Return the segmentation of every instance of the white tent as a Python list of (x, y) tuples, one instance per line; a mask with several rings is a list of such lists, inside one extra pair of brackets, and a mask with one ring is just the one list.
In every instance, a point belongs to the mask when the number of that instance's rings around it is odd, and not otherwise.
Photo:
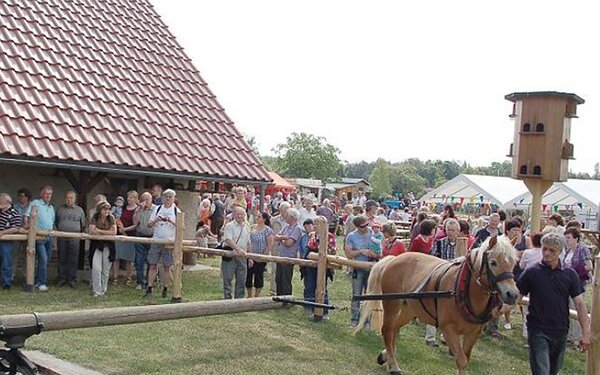
[[(585, 224), (585, 228), (597, 229), (598, 225), (598, 213), (600, 201), (600, 180), (585, 180), (571, 179), (565, 182), (558, 182), (553, 184), (546, 192), (542, 198), (542, 207), (547, 214), (557, 211), (564, 210), (572, 211), (576, 214), (579, 221)], [(530, 209), (532, 197), (528, 191), (504, 203), (503, 209), (507, 210), (516, 208), (526, 210)]]
[(444, 203), (461, 202), (466, 204), (471, 203), (483, 203), (494, 204), (500, 207), (513, 198), (527, 191), (526, 185), (521, 181), (506, 177), (502, 177), (462, 174), (445, 183), (421, 197), (419, 201), (424, 201), (427, 203)]

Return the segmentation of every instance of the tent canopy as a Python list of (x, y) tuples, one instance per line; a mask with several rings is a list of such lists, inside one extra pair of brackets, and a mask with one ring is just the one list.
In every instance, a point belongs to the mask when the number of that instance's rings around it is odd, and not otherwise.
[(514, 197), (527, 191), (526, 187), (522, 181), (516, 180), (506, 177), (502, 177), (461, 174), (421, 197), (419, 201), (424, 201), (427, 203), (438, 203), (455, 202), (462, 199), (466, 203), (484, 203), (493, 204), (500, 206)]
[(273, 180), (273, 184), (268, 186), (268, 190), (274, 190), (276, 191), (281, 190), (292, 191), (295, 187), (276, 173), (274, 172), (268, 172), (269, 177)]
[[(552, 210), (556, 205), (561, 209), (567, 208), (592, 210), (592, 212), (597, 212), (600, 201), (600, 181), (596, 180), (583, 180), (571, 179), (566, 182), (556, 182), (545, 193), (542, 198), (542, 205), (545, 205)], [(503, 204), (505, 209), (509, 209), (517, 207), (531, 206), (532, 197), (531, 193), (526, 192)]]

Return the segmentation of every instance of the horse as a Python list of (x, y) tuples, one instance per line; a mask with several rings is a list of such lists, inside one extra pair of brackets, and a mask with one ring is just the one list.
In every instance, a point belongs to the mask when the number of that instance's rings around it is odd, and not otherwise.
[(402, 375), (395, 356), (397, 335), (400, 329), (416, 317), (423, 323), (439, 327), (455, 359), (459, 375), (465, 375), (473, 347), (482, 332), (483, 325), (493, 317), (493, 311), (503, 303), (514, 305), (519, 294), (512, 271), (517, 260), (517, 253), (506, 236), (491, 236), (479, 248), (471, 250), (464, 256), (451, 261), (444, 260), (425, 254), (412, 252), (386, 257), (374, 265), (368, 280), (367, 294), (413, 293), (450, 291), (449, 298), (397, 299), (372, 300), (363, 302), (359, 322), (354, 332), (356, 334), (370, 318), (374, 329), (378, 328), (377, 318), (383, 310), (383, 319), (380, 331), (386, 347), (378, 354), (377, 363), (381, 365), (386, 364), (390, 375)]

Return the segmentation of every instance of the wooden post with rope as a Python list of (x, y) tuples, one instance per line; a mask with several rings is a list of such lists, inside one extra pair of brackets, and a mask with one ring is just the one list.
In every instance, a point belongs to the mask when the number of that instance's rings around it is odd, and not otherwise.
[(38, 213), (38, 207), (33, 206), (30, 214), (29, 221), (29, 225), (27, 239), (26, 262), (26, 282), (23, 286), (23, 290), (27, 292), (33, 292), (34, 288), (34, 275), (35, 267), (36, 245), (36, 228)]
[[(325, 299), (326, 287), (327, 256), (328, 238), (328, 225), (327, 220), (324, 216), (319, 216), (315, 219), (316, 229), (319, 239), (318, 265), (317, 268), (317, 281), (315, 295), (315, 299), (317, 303), (323, 304)], [(314, 308), (314, 319), (317, 321), (322, 321), (324, 314), (324, 309), (320, 307)]]
[(182, 300), (182, 286), (181, 277), (183, 261), (183, 241), (185, 226), (185, 214), (179, 211), (178, 210), (176, 220), (176, 230), (173, 254), (174, 265), (172, 282), (173, 288), (173, 292), (172, 303), (180, 303)]
[(586, 370), (586, 375), (591, 375), (600, 374), (600, 319), (597, 317), (600, 317), (600, 256), (596, 256), (595, 263), (594, 276), (592, 286), (592, 300), (590, 330), (590, 336), (591, 346), (587, 353)]

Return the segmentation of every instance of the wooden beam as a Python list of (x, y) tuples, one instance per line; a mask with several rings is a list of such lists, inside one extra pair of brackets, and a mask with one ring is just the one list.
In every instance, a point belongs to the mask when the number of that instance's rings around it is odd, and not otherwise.
[(176, 230), (174, 247), (173, 252), (174, 267), (173, 272), (173, 293), (172, 302), (179, 303), (182, 299), (182, 292), (181, 273), (183, 262), (183, 239), (185, 227), (185, 214), (182, 212), (177, 212), (176, 223)]
[[(368, 262), (352, 260), (340, 256), (334, 255), (327, 255), (327, 263), (334, 265), (348, 266), (357, 269), (365, 270), (369, 271), (373, 266), (376, 262)], [(307, 258), (310, 260), (318, 260), (319, 258), (318, 254), (314, 253), (309, 253)]]
[(586, 375), (591, 375), (600, 374), (600, 296), (600, 256), (595, 256), (595, 263), (594, 276), (592, 286), (592, 299), (591, 316), (596, 318), (591, 320), (590, 329), (591, 346), (587, 353), (586, 371)]
[[(326, 218), (322, 216), (318, 216), (315, 220), (316, 228), (319, 239), (318, 261), (315, 297), (315, 302), (323, 304), (325, 300), (326, 286), (327, 258), (328, 236), (328, 223)], [(317, 321), (322, 321), (324, 314), (324, 309), (320, 307), (314, 308), (314, 319)]]
[(36, 245), (36, 225), (38, 214), (38, 206), (33, 206), (31, 212), (29, 219), (29, 226), (27, 238), (26, 263), (26, 283), (23, 288), (26, 292), (32, 292), (34, 289), (34, 271), (35, 267)]
[(85, 193), (88, 193), (99, 183), (107, 176), (107, 172), (97, 172), (93, 177), (89, 178), (87, 182), (85, 184)]
[(82, 191), (82, 186), (81, 182), (78, 178), (77, 179), (73, 173), (73, 171), (69, 169), (64, 169), (66, 170), (63, 170), (65, 176), (71, 185), (73, 189), (77, 192), (78, 195), (80, 195)]

